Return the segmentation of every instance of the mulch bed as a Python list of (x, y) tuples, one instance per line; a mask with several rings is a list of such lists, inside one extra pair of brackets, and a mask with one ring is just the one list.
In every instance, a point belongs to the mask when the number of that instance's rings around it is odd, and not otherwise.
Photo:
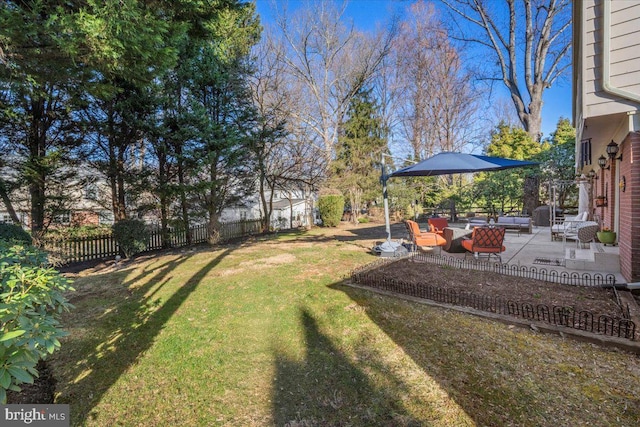
[(595, 314), (616, 317), (621, 317), (621, 309), (617, 304), (613, 290), (599, 287), (572, 286), (498, 274), (492, 272), (460, 269), (428, 263), (416, 262), (409, 259), (404, 259), (379, 266), (369, 271), (381, 278), (395, 279), (410, 283), (424, 284), (473, 293), (478, 295), (507, 298), (513, 301), (523, 303), (544, 304), (551, 308), (552, 306), (572, 307), (577, 311), (588, 310)]
[(21, 392), (9, 391), (7, 394), (7, 404), (52, 404), (54, 401), (54, 397), (56, 381), (47, 365), (45, 361), (40, 361), (36, 368), (40, 376), (35, 379), (33, 384), (20, 384)]

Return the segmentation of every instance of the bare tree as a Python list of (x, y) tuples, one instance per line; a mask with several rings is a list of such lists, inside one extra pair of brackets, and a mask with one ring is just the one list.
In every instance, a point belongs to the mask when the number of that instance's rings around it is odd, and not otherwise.
[(394, 44), (395, 61), (386, 63), (394, 68), (386, 73), (392, 76), (391, 90), (396, 94), (389, 96), (395, 106), (391, 109), (396, 115), (395, 121), (398, 132), (412, 147), (413, 154), (416, 159), (424, 159), (439, 151), (459, 151), (469, 144), (477, 143), (478, 129), (480, 123), (478, 101), (481, 94), (471, 86), (470, 76), (464, 69), (460, 56), (454, 47), (450, 45), (447, 34), (439, 20), (434, 6), (419, 0), (408, 9), (407, 18), (401, 23), (399, 34)]
[(287, 90), (289, 84), (285, 61), (283, 61), (284, 50), (282, 44), (268, 31), (263, 34), (261, 43), (254, 48), (254, 63), (256, 70), (249, 80), (254, 104), (259, 114), (258, 126), (251, 149), (255, 157), (258, 174), (258, 185), (263, 215), (263, 227), (266, 232), (270, 228), (273, 200), (277, 189), (289, 194), (289, 200), (294, 189), (313, 189), (318, 185), (322, 163), (317, 161), (324, 157), (318, 150), (318, 145), (309, 143), (314, 137), (308, 138), (304, 132), (306, 128), (297, 129), (290, 119), (294, 105), (291, 99), (291, 91)]
[(571, 23), (571, 0), (503, 0), (499, 2), (495, 0), (442, 0), (451, 13), (457, 39), (480, 46), (483, 55), (491, 55), (493, 60), (484, 60), (480, 63), (487, 68), (478, 67), (482, 78), (494, 81), (501, 81), (507, 89), (519, 118), (525, 130), (536, 140), (541, 139), (542, 106), (543, 92), (558, 80), (564, 74), (571, 64), (569, 54), (571, 43), (570, 27)]
[(287, 46), (287, 52), (283, 59), (288, 71), (293, 80), (288, 88), (297, 96), (290, 98), (298, 103), (298, 107), (292, 110), (293, 118), (299, 121), (299, 127), (305, 127), (319, 135), (327, 165), (333, 156), (339, 129), (352, 97), (373, 74), (389, 51), (394, 32), (393, 26), (388, 30), (379, 32), (373, 36), (356, 31), (353, 25), (345, 25), (344, 14), (346, 2), (336, 9), (334, 2), (310, 2), (292, 17), (283, 12), (278, 17), (277, 22)]

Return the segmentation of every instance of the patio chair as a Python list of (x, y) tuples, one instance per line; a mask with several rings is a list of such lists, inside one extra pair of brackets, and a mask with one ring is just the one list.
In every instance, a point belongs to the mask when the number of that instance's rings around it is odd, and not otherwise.
[(465, 255), (472, 253), (477, 259), (482, 254), (486, 254), (488, 258), (495, 255), (501, 263), (502, 262), (500, 254), (507, 249), (503, 245), (505, 233), (505, 229), (501, 227), (474, 227), (471, 238), (462, 241), (462, 246), (468, 251)]
[(448, 220), (445, 218), (438, 217), (434, 217), (432, 218), (428, 218), (428, 223), (430, 228), (430, 232), (440, 234), (438, 235), (443, 236), (443, 234), (444, 228), (448, 227)]
[(443, 237), (436, 233), (428, 232), (421, 231), (418, 224), (414, 221), (410, 220), (406, 220), (405, 225), (409, 234), (409, 237), (412, 243), (413, 249), (415, 250), (419, 247), (441, 247), (446, 244), (446, 240)]
[(587, 222), (588, 212), (585, 211), (575, 216), (566, 216), (562, 219), (555, 220), (555, 223), (551, 225), (551, 229), (552, 237), (562, 237), (566, 234), (576, 233), (579, 226)]
[(597, 222), (590, 221), (586, 221), (579, 224), (575, 227), (567, 229), (563, 235), (563, 245), (566, 245), (566, 240), (576, 240), (576, 247), (584, 247), (584, 244), (595, 240), (596, 234), (599, 230), (599, 226)]

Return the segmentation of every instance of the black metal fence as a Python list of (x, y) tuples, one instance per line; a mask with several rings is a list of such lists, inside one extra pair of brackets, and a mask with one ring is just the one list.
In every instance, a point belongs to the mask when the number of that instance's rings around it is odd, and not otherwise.
[[(351, 281), (355, 284), (395, 293), (452, 305), (472, 308), (479, 311), (516, 317), (526, 320), (541, 322), (553, 325), (576, 329), (597, 334), (634, 340), (636, 325), (632, 320), (624, 317), (624, 309), (620, 317), (601, 314), (595, 314), (589, 311), (576, 311), (573, 307), (548, 306), (544, 304), (536, 304), (514, 301), (507, 298), (482, 295), (471, 292), (452, 289), (421, 283), (411, 283), (396, 279), (382, 278), (375, 273), (375, 268), (381, 264), (395, 261), (381, 261), (352, 272)], [(546, 277), (554, 277), (547, 273)]]
[(546, 282), (578, 286), (594, 286), (598, 287), (615, 285), (616, 279), (615, 274), (609, 274), (582, 272), (560, 271), (554, 269), (540, 268), (533, 266), (525, 266), (486, 262), (478, 261), (473, 258), (466, 259), (444, 256), (435, 256), (430, 254), (420, 253), (410, 255), (414, 260), (420, 262), (426, 262), (435, 264), (448, 266), (459, 269), (468, 269), (492, 272), (512, 276), (538, 280)]
[[(43, 241), (43, 246), (54, 263), (61, 265), (74, 262), (80, 262), (114, 257), (120, 254), (119, 245), (111, 234), (97, 236), (59, 239), (48, 239)], [(224, 241), (234, 238), (257, 234), (262, 231), (262, 224), (260, 219), (223, 223), (220, 230), (220, 239)], [(171, 247), (187, 246), (188, 242), (186, 230), (169, 228), (169, 242)], [(202, 225), (190, 228), (191, 238), (191, 244), (206, 243), (209, 237), (206, 225)], [(161, 229), (155, 228), (150, 230), (150, 235), (145, 252), (163, 248), (162, 235)]]

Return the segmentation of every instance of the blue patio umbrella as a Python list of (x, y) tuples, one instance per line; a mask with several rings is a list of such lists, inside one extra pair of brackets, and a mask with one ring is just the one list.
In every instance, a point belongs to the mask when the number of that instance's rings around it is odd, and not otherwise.
[(384, 244), (388, 251), (395, 251), (399, 245), (391, 242), (390, 224), (387, 199), (386, 182), (390, 177), (404, 177), (431, 176), (489, 171), (495, 171), (507, 169), (537, 165), (539, 163), (528, 161), (522, 161), (497, 157), (453, 152), (442, 152), (413, 165), (402, 168), (388, 175), (384, 174), (384, 156), (383, 159), (383, 174), (382, 178), (386, 228), (387, 234), (387, 242)]
[(392, 173), (389, 177), (416, 176), (431, 176), (464, 173), (470, 173), (484, 171), (494, 171), (536, 165), (539, 163), (528, 161), (522, 161), (496, 157), (463, 153), (449, 152), (442, 152), (416, 164), (398, 170)]

